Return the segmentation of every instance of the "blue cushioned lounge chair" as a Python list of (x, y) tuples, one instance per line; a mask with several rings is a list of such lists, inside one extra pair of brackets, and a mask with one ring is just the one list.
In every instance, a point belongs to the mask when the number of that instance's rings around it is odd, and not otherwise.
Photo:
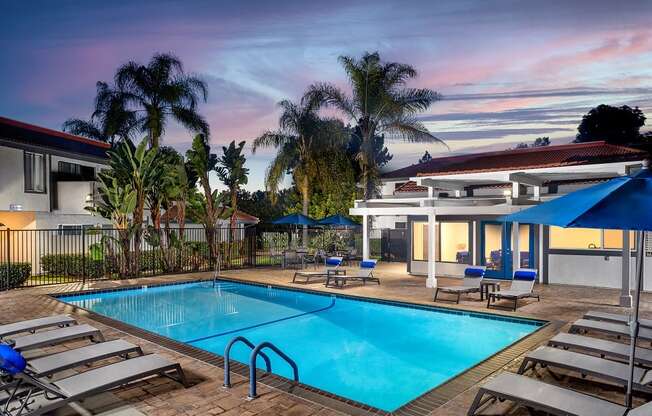
[(486, 266), (470, 266), (465, 269), (465, 273), (462, 286), (455, 286), (437, 287), (434, 298), (435, 303), (438, 299), (438, 293), (444, 293), (455, 294), (456, 296), (455, 302), (459, 304), (461, 295), (464, 294), (480, 292), (480, 285), (486, 271)]
[(537, 269), (520, 268), (514, 271), (513, 280), (509, 290), (489, 293), (487, 307), (489, 308), (492, 301), (504, 299), (513, 300), (513, 310), (516, 311), (518, 304), (518, 300), (521, 299), (530, 297), (535, 298), (539, 301), (539, 295), (533, 293), (534, 284), (537, 278), (538, 273)]

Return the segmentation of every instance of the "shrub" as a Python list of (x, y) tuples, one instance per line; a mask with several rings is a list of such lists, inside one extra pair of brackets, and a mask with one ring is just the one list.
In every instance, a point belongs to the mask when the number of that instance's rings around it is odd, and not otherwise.
[(0, 263), (0, 291), (15, 288), (21, 286), (30, 276), (32, 267), (30, 262), (23, 262), (21, 263), (10, 263), (9, 266), (5, 263)]
[(41, 257), (41, 267), (44, 272), (50, 274), (67, 276), (80, 277), (85, 276), (89, 278), (99, 278), (103, 276), (105, 272), (104, 260), (95, 260), (88, 256), (84, 259), (84, 256), (80, 254), (55, 254), (53, 255), (45, 255)]

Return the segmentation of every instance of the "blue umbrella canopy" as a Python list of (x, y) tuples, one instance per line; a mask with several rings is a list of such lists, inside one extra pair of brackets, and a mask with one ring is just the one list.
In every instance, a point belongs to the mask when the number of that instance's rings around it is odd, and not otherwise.
[(290, 214), (272, 221), (272, 224), (281, 225), (281, 224), (292, 225), (303, 225), (312, 226), (317, 225), (317, 222), (311, 218), (301, 214)]
[(652, 230), (652, 216), (649, 211), (652, 206), (652, 174), (647, 167), (647, 160), (644, 169), (632, 176), (619, 177), (603, 183), (577, 191), (528, 209), (503, 217), (504, 221), (511, 222), (543, 224), (570, 227), (616, 229), (641, 231), (638, 236), (636, 270), (636, 286), (634, 306), (630, 324), (631, 328), (629, 366), (629, 375), (626, 398), (626, 405), (631, 408), (635, 356), (639, 327), (640, 294), (642, 289), (642, 274), (644, 235), (646, 231)]
[(643, 169), (634, 176), (618, 177), (606, 182), (568, 194), (553, 200), (501, 218), (507, 222), (530, 223), (552, 225), (565, 227), (597, 228), (646, 231), (652, 230), (652, 216), (650, 212), (652, 205), (652, 174), (649, 169)]
[(349, 218), (339, 214), (336, 215), (328, 216), (318, 221), (318, 225), (327, 225), (337, 227), (337, 226), (344, 227), (356, 227), (361, 226)]

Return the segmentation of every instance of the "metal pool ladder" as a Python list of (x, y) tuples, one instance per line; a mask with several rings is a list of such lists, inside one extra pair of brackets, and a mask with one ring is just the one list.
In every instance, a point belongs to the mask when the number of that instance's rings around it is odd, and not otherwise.
[(242, 336), (237, 336), (228, 343), (225, 349), (224, 358), (225, 362), (224, 369), (224, 388), (231, 388), (230, 373), (230, 351), (233, 345), (240, 341), (252, 349), (249, 360), (249, 392), (248, 399), (254, 399), (257, 395), (257, 388), (256, 359), (259, 354), (264, 359), (267, 373), (272, 371), (270, 358), (261, 350), (268, 348), (275, 352), (279, 356), (285, 360), (292, 368), (293, 372), (293, 379), (295, 383), (299, 381), (298, 367), (294, 360), (281, 351), (280, 349), (270, 342), (263, 342), (256, 346), (246, 338)]

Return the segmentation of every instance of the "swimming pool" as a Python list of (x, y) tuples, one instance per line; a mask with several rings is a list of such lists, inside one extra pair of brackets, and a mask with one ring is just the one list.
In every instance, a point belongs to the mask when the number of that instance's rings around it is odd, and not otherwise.
[[(198, 282), (58, 297), (63, 301), (222, 356), (227, 343), (235, 336), (243, 335), (256, 344), (269, 340), (297, 362), (301, 382), (319, 389), (387, 411), (393, 411), (520, 339), (537, 330), (544, 322), (524, 319), (502, 318), (496, 315), (475, 313), (462, 313), (441, 308), (411, 307), (400, 304), (367, 301), (345, 297), (228, 281), (219, 281), (214, 288), (211, 282)], [(292, 371), (284, 361), (269, 352), (274, 373), (291, 379)], [(236, 344), (231, 353), (233, 359), (247, 364), (250, 350), (241, 344)], [(260, 359), (257, 364), (264, 368)]]

